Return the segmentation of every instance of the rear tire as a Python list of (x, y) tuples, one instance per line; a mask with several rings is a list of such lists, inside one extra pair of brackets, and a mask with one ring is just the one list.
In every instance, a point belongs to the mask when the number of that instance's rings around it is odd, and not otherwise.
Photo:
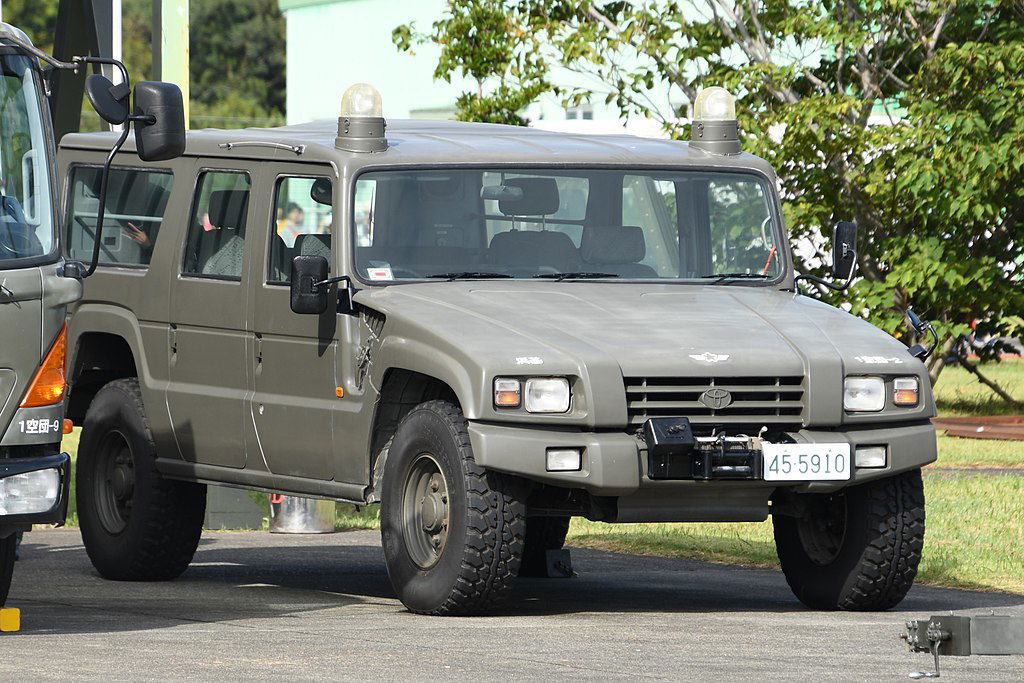
[(801, 518), (773, 514), (776, 547), (784, 575), (797, 598), (811, 609), (862, 611), (888, 610), (901, 602), (911, 587), (920, 562), (925, 530), (925, 504), (921, 471), (917, 469), (827, 494), (801, 494), (796, 497), (807, 505)]
[(530, 517), (527, 521), (523, 554), (518, 575), (524, 577), (547, 577), (547, 550), (560, 550), (564, 546), (571, 519), (568, 515), (563, 517)]
[(206, 485), (164, 479), (155, 468), (156, 450), (145, 414), (137, 378), (111, 381), (97, 393), (87, 411), (81, 436), (76, 471), (77, 503), (83, 541), (91, 562), (103, 577), (115, 580), (154, 581), (175, 579), (187, 568), (198, 545), (205, 513)]
[(4, 538), (0, 539), (0, 607), (4, 606), (9, 593), (16, 557), (17, 534), (12, 534)]
[(436, 400), (420, 404), (403, 418), (395, 433), (384, 468), (381, 502), (381, 533), (388, 574), (399, 599), (412, 612), (435, 615), (475, 614), (488, 610), (507, 594), (519, 569), (526, 523), (521, 487), (515, 479), (482, 469), (474, 460), (465, 419), (460, 409), (447, 401)]

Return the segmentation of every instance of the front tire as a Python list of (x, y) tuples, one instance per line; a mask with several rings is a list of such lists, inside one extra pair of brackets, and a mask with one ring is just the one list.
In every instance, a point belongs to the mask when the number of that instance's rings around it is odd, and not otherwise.
[(381, 503), (381, 535), (389, 578), (400, 600), (412, 612), (435, 615), (476, 614), (490, 609), (507, 594), (518, 571), (525, 532), (525, 503), (515, 479), (482, 469), (474, 460), (465, 418), (458, 406), (439, 400), (422, 403), (405, 416), (395, 432), (384, 467)]
[(888, 610), (900, 603), (911, 587), (920, 563), (925, 527), (925, 504), (921, 471), (917, 469), (827, 494), (797, 494), (799, 516), (773, 515), (776, 548), (786, 580), (799, 600), (812, 609), (862, 611)]
[(9, 593), (16, 557), (17, 534), (11, 534), (4, 538), (0, 538), (0, 607), (4, 606)]
[(110, 382), (97, 393), (87, 411), (81, 436), (76, 471), (77, 503), (83, 542), (94, 567), (107, 579), (134, 581), (156, 581), (176, 578), (187, 568), (198, 545), (205, 513), (206, 485), (164, 479), (155, 468), (156, 450), (145, 414), (138, 379), (128, 378)]

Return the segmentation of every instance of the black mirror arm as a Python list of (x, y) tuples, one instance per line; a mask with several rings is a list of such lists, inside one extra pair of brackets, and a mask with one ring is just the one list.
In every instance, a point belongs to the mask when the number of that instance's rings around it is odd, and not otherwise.
[[(101, 176), (100, 191), (93, 251), (91, 259), (83, 278), (88, 278), (94, 273), (97, 267), (101, 243), (108, 182), (112, 161), (127, 139), (130, 131), (130, 122), (149, 117), (134, 116), (130, 115), (117, 140), (107, 156), (102, 169)], [(119, 60), (95, 57), (74, 58), (86, 63), (115, 65), (120, 70), (124, 86), (130, 94), (129, 76), (126, 67)]]
[(906, 312), (908, 317), (911, 321), (912, 326), (919, 335), (928, 332), (932, 338), (932, 343), (929, 349), (920, 344), (916, 344), (908, 349), (911, 355), (922, 361), (926, 360), (932, 355), (939, 344), (939, 338), (930, 321), (923, 321), (913, 312), (912, 308), (908, 308)]
[(352, 283), (352, 279), (346, 275), (342, 275), (311, 283), (314, 290), (322, 286), (328, 286), (332, 284), (343, 282), (345, 283), (344, 289), (339, 289), (338, 297), (337, 312), (350, 315), (355, 314), (357, 310), (354, 303), (353, 298), (357, 292)]
[(808, 280), (826, 287), (834, 291), (842, 292), (847, 290), (851, 284), (856, 274), (858, 266), (857, 253), (855, 249), (849, 249), (848, 253), (852, 253), (853, 259), (849, 275), (841, 285), (837, 285), (811, 274), (798, 274), (794, 279), (794, 285), (801, 280)]

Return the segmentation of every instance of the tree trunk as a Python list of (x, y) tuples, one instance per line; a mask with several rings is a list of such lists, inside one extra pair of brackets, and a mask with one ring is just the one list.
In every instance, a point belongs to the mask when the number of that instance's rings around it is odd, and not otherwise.
[(1006, 402), (1018, 409), (1024, 409), (1024, 404), (1011, 396), (997, 384), (983, 375), (980, 371), (977, 366), (970, 363), (965, 358), (961, 358), (960, 363), (964, 368), (976, 376), (981, 383), (988, 387)]

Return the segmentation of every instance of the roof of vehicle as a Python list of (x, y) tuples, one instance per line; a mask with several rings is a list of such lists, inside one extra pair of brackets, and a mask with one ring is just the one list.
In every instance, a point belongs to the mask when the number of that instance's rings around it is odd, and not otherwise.
[[(764, 160), (745, 153), (729, 156), (713, 155), (691, 147), (682, 141), (621, 135), (600, 135), (554, 132), (528, 127), (449, 121), (408, 120), (388, 120), (386, 134), (389, 146), (385, 152), (357, 153), (336, 148), (337, 121), (321, 121), (275, 128), (207, 129), (188, 131), (185, 155), (286, 161), (311, 161), (328, 162), (344, 167), (455, 164), (478, 165), (566, 165), (663, 166), (676, 167), (689, 165), (756, 169), (773, 176), (771, 168)], [(109, 150), (116, 134), (112, 133), (67, 134), (61, 141), (61, 148)], [(130, 135), (124, 150), (134, 152), (134, 139)], [(286, 148), (302, 146), (301, 155)]]

